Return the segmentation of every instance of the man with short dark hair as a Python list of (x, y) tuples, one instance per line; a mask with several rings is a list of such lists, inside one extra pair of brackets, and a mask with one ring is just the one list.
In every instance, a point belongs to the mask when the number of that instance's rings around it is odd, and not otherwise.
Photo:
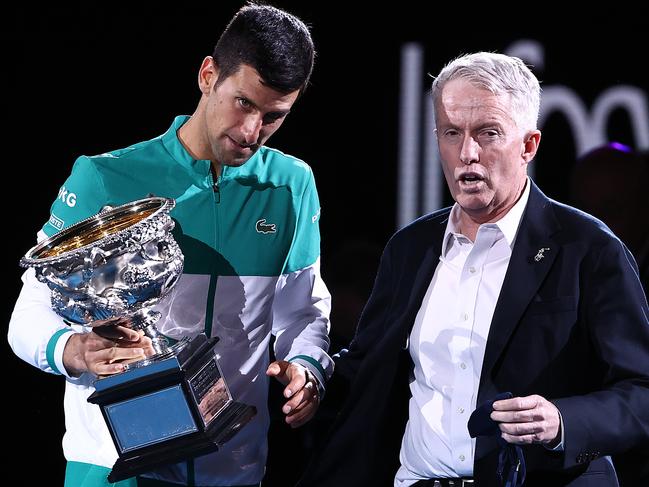
[[(294, 428), (309, 420), (317, 409), (324, 384), (334, 367), (327, 353), (330, 295), (319, 274), (319, 202), (312, 171), (305, 162), (263, 145), (280, 126), (308, 84), (314, 61), (314, 48), (308, 28), (297, 17), (271, 6), (250, 4), (240, 9), (222, 34), (212, 55), (204, 59), (197, 74), (201, 97), (192, 116), (177, 116), (167, 132), (154, 139), (96, 156), (79, 156), (60, 194), (75, 196), (55, 199), (50, 219), (39, 233), (39, 240), (98, 212), (106, 205), (115, 206), (152, 195), (174, 198), (177, 203), (171, 214), (177, 224), (174, 234), (185, 256), (184, 272), (170, 297), (159, 306), (162, 316), (156, 327), (173, 340), (204, 333), (221, 338), (215, 348), (226, 380), (236, 400), (257, 407), (258, 415), (217, 452), (146, 474), (145, 485), (257, 486), (264, 475), (269, 417), (267, 405), (268, 375), (284, 382), (286, 422)], [(66, 376), (64, 453), (67, 460), (66, 486), (107, 486), (106, 475), (118, 456), (98, 407), (87, 402), (97, 376), (123, 372), (124, 361), (141, 359), (152, 353), (150, 340), (127, 327), (114, 327), (111, 334), (93, 332), (91, 327), (69, 326), (51, 310), (49, 289), (29, 269), (23, 277), (24, 285), (10, 322), (9, 341), (16, 354), (41, 370)], [(275, 335), (274, 353), (278, 360), (271, 363), (268, 350), (271, 335)], [(138, 485), (135, 478), (116, 483), (120, 486)]]

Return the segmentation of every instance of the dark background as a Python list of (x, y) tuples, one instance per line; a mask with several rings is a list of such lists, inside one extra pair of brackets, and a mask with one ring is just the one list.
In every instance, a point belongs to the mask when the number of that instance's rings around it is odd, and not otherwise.
[[(318, 55), (311, 86), (269, 145), (302, 158), (313, 167), (323, 209), (321, 222), (323, 271), (326, 281), (334, 283), (334, 312), (340, 276), (336, 271), (359, 248), (366, 248), (359, 286), (373, 278), (375, 256), (395, 229), (397, 187), (399, 56), (403, 42), (420, 41), (426, 48), (425, 71), (435, 73), (450, 59), (464, 52), (483, 50), (503, 51), (514, 41), (528, 37), (545, 45), (544, 85), (561, 84), (574, 88), (588, 106), (604, 89), (617, 84), (632, 84), (649, 93), (646, 59), (649, 25), (646, 8), (626, 8), (620, 1), (604, 12), (591, 12), (570, 18), (559, 7), (518, 5), (515, 10), (493, 12), (492, 5), (457, 5), (443, 9), (413, 2), (366, 8), (349, 2), (278, 2), (274, 4), (288, 9), (311, 25)], [(127, 6), (106, 2), (71, 3), (38, 8), (16, 6), (4, 12), (2, 34), (4, 130), (4, 272), (6, 279), (3, 319), (7, 323), (20, 287), (18, 260), (35, 242), (37, 231), (48, 218), (50, 206), (77, 156), (104, 152), (157, 136), (168, 128), (175, 114), (192, 114), (199, 97), (196, 81), (198, 67), (241, 2), (183, 2), (167, 7), (145, 2)], [(60, 444), (63, 428), (62, 400), (63, 378), (44, 375), (16, 358), (3, 340), (3, 368), (6, 374), (5, 427), (17, 432), (6, 438), (5, 466), (31, 466), (28, 484), (62, 484), (64, 464)], [(535, 179), (549, 196), (568, 201), (567, 176), (576, 155), (568, 125), (559, 115), (546, 124)], [(617, 112), (609, 125), (609, 138), (635, 146), (625, 115)], [(282, 454), (290, 455), (290, 445), (282, 445)]]

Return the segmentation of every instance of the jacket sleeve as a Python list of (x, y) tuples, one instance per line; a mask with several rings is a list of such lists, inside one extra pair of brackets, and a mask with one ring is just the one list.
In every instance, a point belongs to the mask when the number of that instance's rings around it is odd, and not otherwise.
[[(49, 289), (47, 285), (37, 280), (34, 269), (28, 269), (22, 276), (23, 285), (11, 316), (8, 331), (8, 341), (15, 354), (28, 363), (48, 373), (68, 375), (63, 365), (63, 350), (72, 333), (85, 331), (81, 326), (70, 326), (52, 310)], [(77, 160), (70, 176), (60, 190), (58, 195), (51, 208), (50, 218), (38, 235), (39, 242), (73, 224), (97, 213), (105, 203), (103, 187), (94, 166), (89, 158), (82, 157)]]
[(37, 280), (33, 269), (28, 269), (22, 276), (23, 285), (10, 320), (8, 334), (8, 341), (15, 354), (28, 363), (48, 373), (68, 375), (63, 365), (63, 351), (68, 340), (76, 330), (69, 326), (52, 309), (50, 303), (50, 292), (48, 287)]
[(331, 296), (320, 275), (320, 241), (319, 228), (320, 206), (313, 175), (309, 168), (307, 179), (296, 206), (297, 210), (296, 227), (291, 247), (282, 273), (277, 282), (273, 307), (273, 333), (276, 337), (275, 346), (275, 354), (277, 358), (299, 363), (308, 368), (317, 378), (322, 394), (324, 385), (333, 372), (333, 362), (327, 353), (329, 346), (329, 317), (331, 306)]
[(553, 401), (561, 412), (565, 428), (564, 466), (569, 467), (590, 461), (600, 456), (618, 453), (634, 445), (646, 442), (649, 436), (649, 313), (646, 298), (639, 280), (635, 262), (627, 249), (617, 239), (610, 239), (606, 244), (590, 252), (582, 277), (583, 299), (580, 312), (586, 321), (585, 331), (605, 372), (600, 390), (585, 395), (561, 398)]

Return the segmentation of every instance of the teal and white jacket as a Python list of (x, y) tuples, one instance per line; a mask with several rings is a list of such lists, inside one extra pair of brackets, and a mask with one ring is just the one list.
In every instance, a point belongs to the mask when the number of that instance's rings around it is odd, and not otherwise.
[[(115, 206), (152, 195), (174, 198), (177, 203), (171, 214), (177, 224), (173, 234), (185, 254), (184, 272), (171, 294), (155, 308), (163, 314), (156, 328), (173, 339), (204, 333), (221, 338), (216, 347), (225, 378), (235, 399), (257, 407), (258, 415), (217, 453), (159, 470), (151, 474), (159, 479), (186, 483), (188, 476), (195, 485), (237, 485), (258, 483), (263, 476), (267, 450), (266, 435), (270, 420), (267, 405), (269, 346), (271, 334), (275, 335), (275, 356), (304, 364), (324, 384), (333, 371), (333, 362), (327, 354), (330, 295), (319, 274), (319, 226), (320, 206), (312, 172), (307, 163), (264, 146), (241, 167), (224, 167), (218, 182), (213, 180), (209, 161), (192, 159), (175, 134), (188, 117), (177, 117), (168, 131), (159, 137), (124, 149), (91, 157), (80, 157), (52, 206), (50, 218), (39, 234), (39, 240), (98, 212), (106, 205)], [(65, 399), (66, 432), (63, 441), (66, 460), (110, 467), (118, 457), (98, 407), (85, 401), (94, 390), (94, 376), (70, 377), (62, 364), (62, 352), (73, 331), (83, 331), (83, 327), (71, 327), (51, 310), (49, 289), (35, 278), (33, 270), (28, 270), (10, 323), (9, 341), (17, 356), (46, 372), (67, 376)]]

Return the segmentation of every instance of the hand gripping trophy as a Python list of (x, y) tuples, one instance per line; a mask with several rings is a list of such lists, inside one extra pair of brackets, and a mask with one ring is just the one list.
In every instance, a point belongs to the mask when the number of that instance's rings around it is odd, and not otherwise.
[(175, 224), (169, 214), (175, 205), (174, 199), (151, 197), (108, 209), (61, 231), (30, 249), (20, 262), (21, 266), (34, 268), (38, 279), (50, 287), (52, 309), (70, 323), (85, 325), (120, 320), (151, 338), (155, 354), (143, 360), (127, 365), (124, 372), (95, 381), (95, 392), (87, 399), (100, 407), (119, 456), (108, 478), (112, 482), (133, 476), (165, 463), (176, 462), (213, 451), (230, 438), (257, 413), (255, 408), (233, 400), (220, 369), (214, 347), (218, 339), (200, 335), (190, 340), (185, 338), (170, 346), (166, 338), (156, 330), (155, 325), (161, 314), (151, 308), (167, 296), (182, 273), (184, 257), (171, 232)]

